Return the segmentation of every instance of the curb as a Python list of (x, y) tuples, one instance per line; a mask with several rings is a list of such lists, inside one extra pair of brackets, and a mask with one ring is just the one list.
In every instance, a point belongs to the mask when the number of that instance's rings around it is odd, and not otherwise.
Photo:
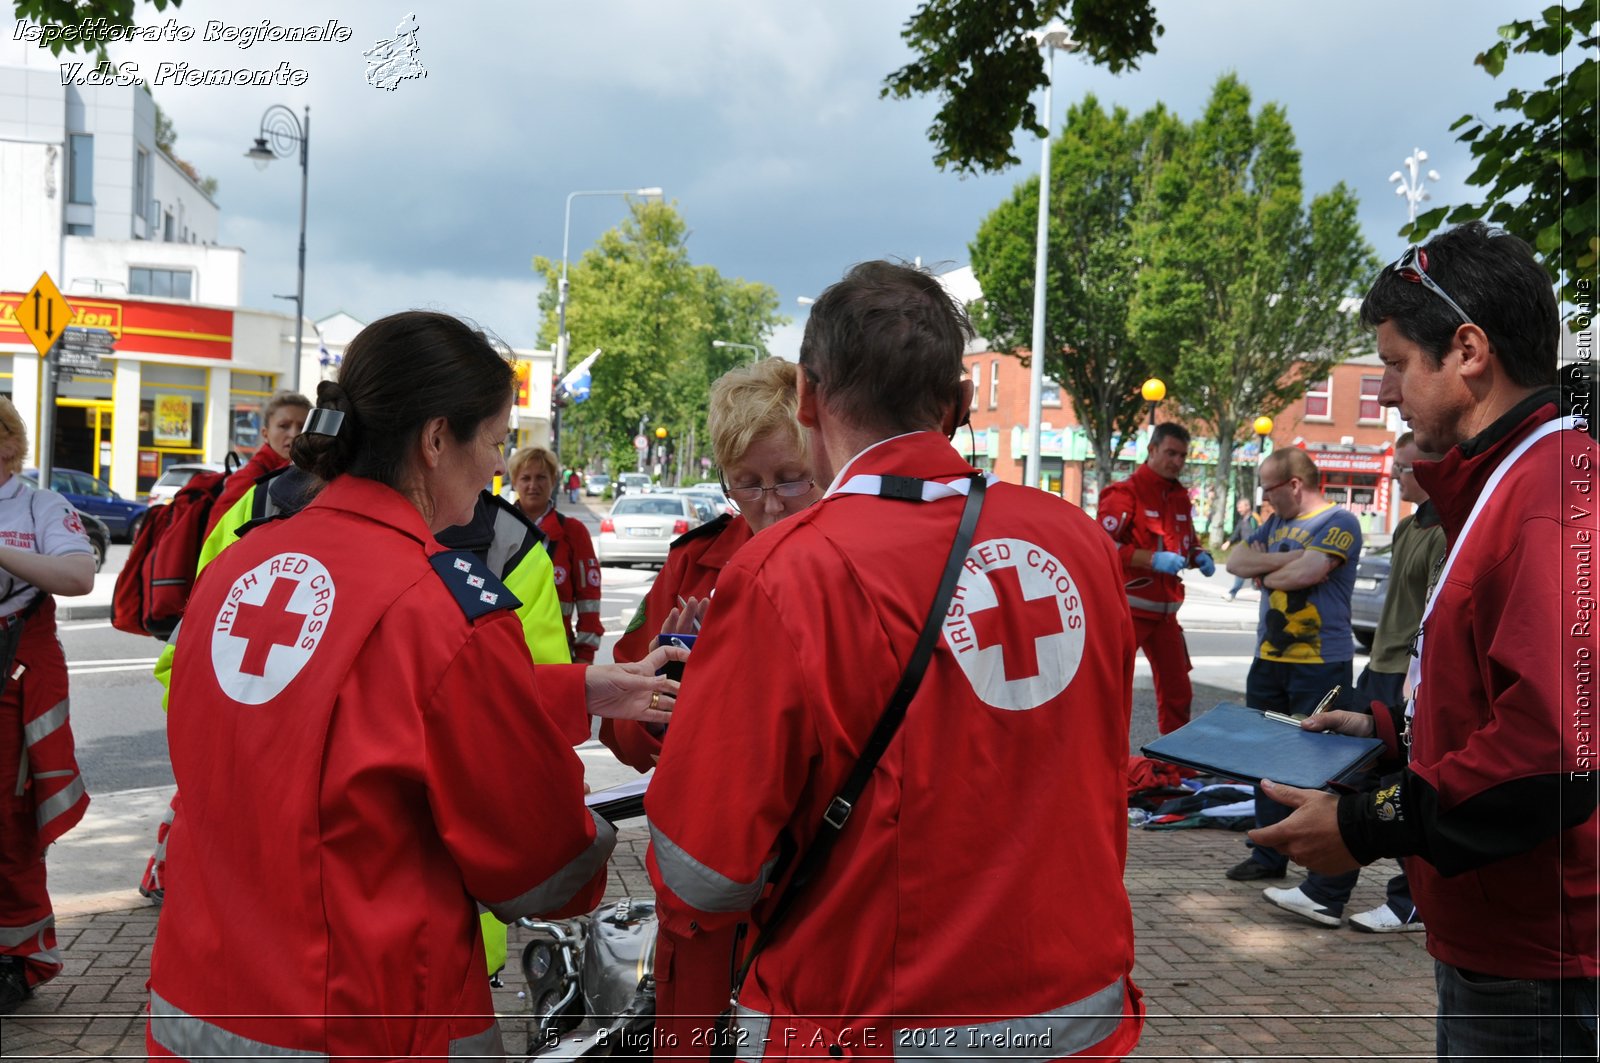
[(112, 607), (109, 603), (101, 604), (66, 605), (61, 603), (59, 598), (56, 613), (58, 620), (71, 621), (110, 619)]

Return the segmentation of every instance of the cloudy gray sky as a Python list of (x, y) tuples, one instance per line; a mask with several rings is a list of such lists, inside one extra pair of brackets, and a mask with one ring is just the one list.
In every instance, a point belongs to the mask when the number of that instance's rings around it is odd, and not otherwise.
[[(272, 68), (282, 60), (308, 73), (303, 87), (154, 87), (155, 97), (180, 130), (176, 152), (219, 180), (224, 242), (246, 248), (246, 303), (264, 308), (293, 287), (299, 175), (288, 161), (258, 173), (243, 156), (269, 104), (312, 107), (307, 309), (314, 318), (342, 309), (366, 320), (408, 306), (431, 306), (470, 316), (518, 346), (531, 346), (537, 323), (532, 255), (560, 256), (565, 198), (570, 191), (661, 185), (688, 221), (693, 260), (776, 288), (793, 323), (772, 344), (792, 357), (805, 316), (795, 297), (816, 294), (853, 261), (889, 255), (960, 266), (980, 219), (1039, 164), (1036, 141), (1018, 144), (1023, 165), (999, 176), (964, 179), (935, 169), (924, 133), (936, 105), (878, 99), (882, 77), (909, 58), (898, 32), (915, 0), (628, 0), (487, 2), (186, 0), (178, 10), (140, 12), (143, 24), (174, 20), (197, 31), (191, 43), (110, 46), (112, 59), (137, 61), (147, 77), (162, 60), (200, 67)], [(1115, 77), (1068, 56), (1056, 60), (1056, 119), (1087, 90), (1137, 111), (1161, 100), (1188, 120), (1197, 116), (1218, 74), (1236, 70), (1260, 102), (1283, 103), (1298, 137), (1308, 194), (1344, 179), (1360, 194), (1366, 236), (1384, 257), (1398, 252), (1405, 206), (1385, 180), (1416, 145), (1430, 151), (1438, 202), (1461, 201), (1471, 160), (1447, 129), (1464, 112), (1485, 114), (1511, 84), (1531, 86), (1556, 71), (1553, 60), (1521, 60), (1495, 80), (1471, 64), (1503, 22), (1536, 16), (1543, 4), (1516, 0), (1344, 0), (1157, 0), (1166, 34), (1139, 71)], [(363, 51), (387, 36), (410, 11), (416, 14), (425, 76), (386, 92), (366, 84)], [(201, 41), (209, 19), (232, 26), (322, 24), (332, 10), (353, 33), (349, 42), (237, 45)], [(624, 214), (621, 199), (576, 200), (572, 220), (572, 259)]]

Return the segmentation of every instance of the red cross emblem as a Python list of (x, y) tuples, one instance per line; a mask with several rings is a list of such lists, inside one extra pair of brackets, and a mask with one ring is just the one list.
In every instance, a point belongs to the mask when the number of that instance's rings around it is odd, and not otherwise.
[(284, 552), (263, 560), (236, 578), (219, 606), (211, 630), (210, 656), (214, 675), (223, 693), (240, 705), (264, 705), (276, 698), (308, 665), (330, 628), (336, 595), (334, 581), (326, 566), (310, 554)]
[(298, 639), (307, 614), (290, 610), (288, 606), (298, 586), (295, 580), (279, 577), (274, 582), (266, 601), (260, 606), (241, 603), (231, 631), (234, 636), (245, 639), (248, 644), (239, 670), (250, 675), (263, 676), (273, 646), (293, 646)]
[(1057, 600), (1052, 596), (1029, 599), (1025, 598), (1017, 568), (1011, 567), (990, 571), (989, 578), (997, 599), (996, 606), (969, 614), (979, 650), (998, 645), (1002, 648), (1005, 680), (1011, 681), (1040, 675), (1037, 640), (1061, 633), (1064, 629)]
[(989, 707), (1014, 711), (1029, 711), (1050, 702), (1070, 685), (1084, 657), (1087, 619), (1083, 601), (1068, 566), (1045, 548), (1022, 538), (999, 538), (978, 543), (968, 551), (943, 628), (943, 640), (976, 696)]

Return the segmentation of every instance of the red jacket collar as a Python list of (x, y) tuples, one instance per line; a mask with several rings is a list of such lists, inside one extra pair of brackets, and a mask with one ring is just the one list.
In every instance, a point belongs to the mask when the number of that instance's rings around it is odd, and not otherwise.
[(1179, 481), (1171, 480), (1161, 476), (1155, 472), (1145, 463), (1140, 463), (1135, 469), (1131, 478), (1135, 481), (1136, 488), (1144, 492), (1167, 493), (1178, 491), (1187, 495), (1187, 490)]
[(947, 438), (935, 431), (924, 431), (891, 438), (866, 449), (849, 462), (840, 483), (855, 475), (895, 475), (944, 480), (969, 475), (975, 469), (964, 461)]
[(374, 480), (347, 474), (339, 476), (323, 488), (306, 509), (323, 508), (341, 511), (388, 526), (424, 544), (429, 554), (442, 550), (414, 504), (396, 490)]
[(269, 472), (288, 466), (289, 460), (281, 456), (268, 444), (264, 442), (252, 456), (249, 462), (265, 472)]
[(1437, 462), (1417, 462), (1413, 469), (1419, 483), (1428, 493), (1448, 534), (1453, 537), (1464, 524), (1485, 484), (1506, 455), (1529, 433), (1539, 425), (1558, 416), (1558, 405), (1553, 396), (1543, 389), (1511, 410), (1478, 435), (1452, 448)]

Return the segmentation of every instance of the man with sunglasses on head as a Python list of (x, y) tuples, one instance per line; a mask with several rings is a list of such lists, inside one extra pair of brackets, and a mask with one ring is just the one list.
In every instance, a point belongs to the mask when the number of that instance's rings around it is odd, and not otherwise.
[[(807, 428), (818, 482), (831, 484), (821, 501), (752, 538), (723, 569), (646, 802), (653, 840), (647, 860), (665, 935), (700, 937), (749, 920), (758, 952), (740, 987), (732, 1041), (739, 1059), (923, 1056), (997, 1060), (1124, 1057), (1137, 1044), (1144, 1010), (1132, 978), (1134, 924), (1122, 876), (1127, 843), (1125, 793), (1134, 637), (1113, 543), (1080, 509), (1040, 490), (985, 479), (948, 442), (970, 405), (972, 386), (961, 365), (971, 326), (936, 277), (909, 267), (873, 261), (854, 268), (813, 304), (801, 347), (797, 418)], [(854, 800), (839, 797), (863, 756), (904, 679), (910, 700)], [(793, 883), (827, 839), (836, 839), (801, 892)], [(925, 631), (932, 635), (925, 675), (908, 669)], [(947, 577), (954, 588), (945, 606), (937, 600)]]
[[(1320, 491), (1320, 471), (1304, 450), (1291, 448), (1276, 450), (1262, 461), (1259, 472), (1262, 495), (1275, 512), (1246, 542), (1247, 548), (1231, 551), (1227, 564), (1230, 574), (1261, 580), (1257, 652), (1247, 676), (1246, 703), (1257, 709), (1308, 716), (1335, 687), (1334, 706), (1353, 706), (1352, 671), (1355, 646), (1349, 617), (1355, 574), (1362, 544), (1360, 523), (1351, 512), (1327, 500)], [(1337, 927), (1358, 875), (1353, 872), (1327, 876), (1312, 871), (1301, 884), (1289, 888), (1267, 887), (1262, 894), (1267, 901), (1316, 924)], [(1238, 882), (1285, 878), (1289, 858), (1270, 847), (1252, 843), (1250, 856), (1227, 871), (1227, 877)], [(1258, 828), (1283, 820), (1292, 810), (1256, 788), (1256, 823)]]
[(1207, 578), (1215, 572), (1214, 558), (1202, 548), (1193, 529), (1190, 497), (1179, 478), (1187, 458), (1191, 434), (1183, 426), (1169, 422), (1157, 425), (1152, 432), (1147, 458), (1129, 478), (1109, 484), (1098, 497), (1097, 517), (1116, 543), (1138, 642), (1151, 668), (1157, 703), (1159, 732), (1165, 734), (1189, 722), (1193, 692), (1188, 673), (1191, 666), (1183, 631), (1176, 616), (1184, 600), (1184, 586), (1179, 574), (1186, 568), (1197, 568)]
[(1309, 867), (1336, 874), (1384, 856), (1403, 856), (1437, 970), (1439, 1058), (1595, 1058), (1600, 823), (1596, 811), (1593, 560), (1599, 455), (1581, 420), (1561, 417), (1556, 377), (1560, 322), (1550, 277), (1524, 242), (1473, 221), (1412, 249), (1380, 274), (1361, 307), (1385, 367), (1380, 401), (1407, 418), (1420, 448), (1445, 454), (1439, 461), (1416, 463), (1414, 473), (1437, 507), (1450, 549), (1427, 602), (1409, 678), (1409, 711), (1371, 716), (1334, 712), (1304, 723), (1308, 729), (1381, 736), (1397, 759), (1409, 752), (1409, 762), (1363, 792), (1340, 796), (1265, 783), (1295, 814), (1255, 836)]

